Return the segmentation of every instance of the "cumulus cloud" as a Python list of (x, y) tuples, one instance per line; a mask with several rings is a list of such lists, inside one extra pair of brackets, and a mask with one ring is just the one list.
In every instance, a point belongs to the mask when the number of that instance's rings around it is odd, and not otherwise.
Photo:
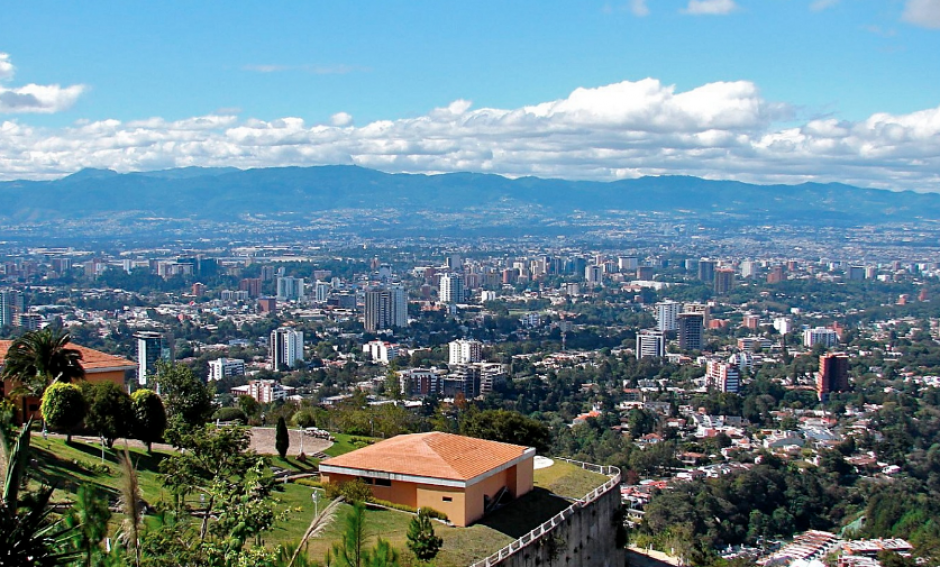
[(902, 16), (903, 20), (914, 25), (926, 28), (935, 29), (940, 29), (940, 0), (907, 0)]
[(738, 7), (734, 0), (690, 0), (687, 6), (682, 12), (692, 15), (724, 15), (735, 11)]
[(15, 69), (12, 63), (8, 54), (0, 52), (0, 81), (12, 79), (14, 75)]
[[(67, 87), (62, 87), (58, 85), (42, 85), (30, 84), (20, 87), (7, 88), (0, 84), (0, 113), (54, 113), (70, 108), (86, 88), (82, 85), (75, 85)], [(9, 54), (0, 53), (0, 81), (8, 82), (14, 78), (15, 68), (11, 62)]]
[(475, 107), (470, 100), (458, 100), (416, 117), (354, 125), (351, 116), (339, 112), (326, 124), (310, 124), (297, 116), (264, 121), (223, 113), (174, 121), (155, 118), (126, 122), (114, 120), (84, 121), (62, 129), (35, 128), (11, 119), (0, 123), (0, 172), (4, 179), (57, 177), (87, 167), (104, 167), (123, 171), (157, 169), (195, 165), (250, 167), (296, 165), (355, 164), (390, 172), (429, 173), (468, 171), (576, 179), (609, 180), (647, 175), (678, 174), (756, 182), (838, 181), (866, 186), (940, 191), (940, 107), (903, 115), (879, 113), (860, 121), (821, 119), (800, 122), (790, 106), (765, 100), (755, 84), (746, 81), (709, 83), (684, 92), (653, 78), (575, 90), (562, 99), (510, 109)]
[(333, 126), (342, 127), (348, 126), (353, 123), (353, 119), (352, 115), (345, 112), (338, 112), (331, 116), (330, 122)]

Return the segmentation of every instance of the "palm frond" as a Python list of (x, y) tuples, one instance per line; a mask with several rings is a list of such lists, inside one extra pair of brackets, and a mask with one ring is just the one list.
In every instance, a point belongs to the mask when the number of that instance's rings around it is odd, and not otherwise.
[(9, 455), (5, 475), (5, 482), (1, 502), (5, 503), (8, 508), (15, 514), (19, 500), (19, 491), (25, 474), (26, 474), (28, 461), (27, 459), (30, 442), (30, 428), (32, 424), (31, 418), (23, 427), (14, 449)]

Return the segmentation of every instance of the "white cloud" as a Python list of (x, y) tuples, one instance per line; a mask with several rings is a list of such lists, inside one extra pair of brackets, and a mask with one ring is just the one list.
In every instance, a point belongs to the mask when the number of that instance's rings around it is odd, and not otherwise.
[[(86, 88), (82, 85), (76, 85), (65, 87), (58, 85), (44, 85), (28, 84), (24, 86), (9, 88), (0, 85), (0, 113), (54, 113), (70, 108)], [(0, 53), (0, 81), (9, 81), (14, 77), (15, 68), (10, 60), (9, 54)]]
[(333, 126), (342, 127), (352, 125), (353, 121), (352, 115), (345, 112), (338, 112), (331, 116), (330, 122)]
[(724, 15), (735, 11), (738, 7), (734, 0), (690, 0), (687, 6), (682, 12), (693, 15)]
[(650, 11), (647, 4), (647, 0), (630, 0), (629, 6), (632, 13), (636, 16), (640, 17), (644, 17), (649, 15)]
[(903, 20), (914, 25), (926, 28), (935, 29), (940, 29), (940, 0), (907, 0), (902, 16)]
[(15, 70), (15, 68), (10, 61), (10, 56), (6, 53), (0, 52), (0, 81), (5, 80), (9, 80), (13, 78)]
[(810, 5), (810, 11), (821, 11), (825, 10), (834, 6), (840, 2), (840, 0), (813, 0)]
[(356, 127), (346, 113), (336, 113), (327, 124), (310, 124), (292, 116), (268, 121), (221, 114), (171, 121), (155, 118), (124, 122), (115, 120), (81, 121), (66, 129), (36, 128), (11, 119), (0, 123), (0, 174), (4, 179), (57, 177), (87, 167), (104, 167), (123, 171), (157, 169), (187, 165), (253, 167), (293, 165), (355, 164), (391, 172), (429, 173), (471, 171), (577, 179), (609, 180), (644, 175), (678, 174), (756, 182), (838, 181), (866, 186), (940, 191), (940, 107), (899, 116), (880, 112), (863, 121), (814, 120), (795, 126), (797, 118), (789, 105), (764, 100), (755, 84), (746, 81), (709, 83), (684, 92), (654, 79), (577, 89), (565, 98), (512, 109), (474, 107), (469, 100), (458, 100), (414, 118), (382, 120)]

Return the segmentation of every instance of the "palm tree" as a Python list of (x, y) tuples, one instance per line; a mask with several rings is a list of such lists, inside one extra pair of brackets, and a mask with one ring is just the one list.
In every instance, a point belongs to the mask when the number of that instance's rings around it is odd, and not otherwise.
[[(41, 330), (28, 332), (13, 341), (6, 354), (0, 379), (4, 381), (11, 380), (19, 381), (19, 394), (41, 396), (46, 386), (53, 382), (69, 383), (73, 380), (85, 378), (85, 371), (81, 364), (82, 354), (79, 350), (67, 347), (71, 337), (68, 332), (47, 327)], [(23, 401), (24, 420), (28, 417), (25, 395)]]

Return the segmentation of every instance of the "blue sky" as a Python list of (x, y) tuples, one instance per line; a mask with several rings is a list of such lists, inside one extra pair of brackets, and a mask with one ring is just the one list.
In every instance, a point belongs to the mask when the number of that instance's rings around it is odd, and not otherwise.
[(268, 166), (355, 163), (388, 171), (434, 172), (464, 170), (599, 179), (678, 173), (761, 182), (842, 181), (877, 187), (940, 191), (940, 0), (641, 0), (563, 2), (541, 1), (459, 3), (435, 2), (0, 2), (0, 177), (55, 177), (89, 166), (129, 170), (192, 165)]

